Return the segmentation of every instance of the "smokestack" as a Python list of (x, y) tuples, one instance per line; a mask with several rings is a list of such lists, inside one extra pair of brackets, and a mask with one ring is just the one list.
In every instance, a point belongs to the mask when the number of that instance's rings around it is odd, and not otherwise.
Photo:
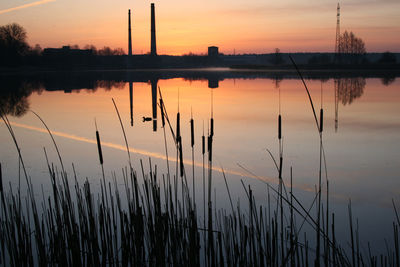
[(128, 55), (131, 56), (132, 54), (132, 46), (131, 29), (131, 12), (129, 8), (128, 17)]
[(156, 38), (155, 21), (155, 10), (154, 3), (151, 3), (151, 54), (152, 56), (156, 56), (157, 55), (156, 48)]

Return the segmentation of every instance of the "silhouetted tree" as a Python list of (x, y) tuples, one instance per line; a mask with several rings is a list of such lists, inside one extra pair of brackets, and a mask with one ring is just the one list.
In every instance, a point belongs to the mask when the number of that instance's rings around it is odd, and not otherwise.
[(119, 55), (123, 55), (125, 54), (123, 49), (121, 48), (111, 49), (110, 47), (106, 46), (101, 49), (97, 51), (98, 56), (99, 55), (106, 56)]
[(36, 44), (35, 46), (30, 49), (30, 53), (31, 55), (40, 56), (42, 54), (43, 50), (39, 44)]
[(125, 53), (123, 49), (121, 48), (117, 48), (113, 50), (113, 54), (116, 55), (124, 55)]
[(284, 63), (284, 62), (281, 52), (279, 48), (275, 48), (275, 50), (273, 51), (275, 51), (273, 56), (272, 63), (276, 65), (280, 65)]
[(86, 45), (85, 44), (84, 49), (88, 50), (92, 50), (94, 56), (95, 55), (97, 54), (97, 50), (96, 46), (92, 45), (88, 45), (90, 44)]
[(360, 61), (366, 53), (366, 50), (364, 41), (360, 38), (356, 37), (354, 33), (352, 32), (348, 33), (346, 30), (340, 37), (339, 46), (339, 53), (344, 60), (347, 61), (351, 61), (348, 63), (359, 63)]
[(29, 51), (29, 47), (26, 41), (27, 37), (27, 34), (24, 28), (18, 24), (13, 23), (4, 26), (0, 26), (0, 64), (9, 65), (17, 65), (21, 60), (22, 56), (26, 55)]

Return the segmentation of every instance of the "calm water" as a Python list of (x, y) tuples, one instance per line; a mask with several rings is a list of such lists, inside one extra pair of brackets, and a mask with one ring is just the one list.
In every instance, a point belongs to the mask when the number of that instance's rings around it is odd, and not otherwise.
[[(141, 81), (130, 83), (124, 81), (114, 82), (99, 77), (96, 83), (74, 83), (67, 79), (49, 82), (38, 81), (7, 85), (17, 87), (19, 93), (1, 93), (1, 105), (7, 109), (29, 174), (39, 193), (42, 185), (45, 192), (49, 192), (49, 179), (43, 147), (45, 147), (51, 162), (61, 168), (53, 146), (41, 122), (28, 109), (37, 112), (52, 130), (67, 171), (71, 173), (73, 164), (81, 181), (87, 178), (98, 188), (101, 174), (95, 141), (95, 118), (97, 123), (103, 145), (104, 164), (107, 177), (115, 172), (119, 183), (123, 184), (121, 169), (129, 165), (120, 124), (111, 99), (115, 100), (122, 118), (131, 150), (134, 167), (139, 171), (141, 158), (145, 169), (149, 171), (149, 156), (158, 173), (166, 173), (167, 166), (165, 158), (164, 133), (161, 127), (160, 111), (154, 104), (156, 86), (160, 87), (171, 123), (175, 127), (178, 104), (181, 115), (182, 134), (187, 176), (192, 186), (192, 175), (189, 122), (192, 111), (195, 122), (195, 179), (198, 202), (202, 202), (202, 172), (201, 137), (204, 131), (207, 136), (212, 104), (215, 122), (214, 151), (214, 184), (217, 207), (228, 207), (228, 197), (220, 168), (224, 167), (234, 199), (244, 199), (245, 195), (240, 180), (254, 188), (257, 202), (266, 202), (267, 182), (276, 187), (277, 181), (277, 172), (266, 148), (278, 158), (277, 120), (280, 107), (283, 120), (284, 165), (283, 176), (288, 185), (292, 166), (294, 193), (308, 206), (311, 202), (318, 181), (319, 161), (319, 138), (308, 97), (299, 79), (244, 78), (216, 80), (200, 80), (195, 77), (163, 79), (151, 82)], [(392, 198), (400, 209), (400, 104), (400, 81), (374, 78), (339, 78), (341, 79), (306, 80), (318, 113), (322, 103), (325, 117), (323, 139), (325, 151), (332, 209), (337, 215), (340, 235), (348, 237), (347, 203), (351, 198), (354, 216), (359, 218), (361, 239), (381, 243), (384, 237), (390, 237), (395, 216), (392, 206)], [(4, 183), (18, 187), (18, 158), (14, 144), (3, 122), (0, 122), (0, 161), (2, 165)], [(170, 131), (167, 127), (166, 132), (171, 171), (175, 174), (176, 155)], [(131, 121), (130, 90), (132, 98), (133, 127)], [(152, 121), (143, 121), (143, 117), (158, 118)]]

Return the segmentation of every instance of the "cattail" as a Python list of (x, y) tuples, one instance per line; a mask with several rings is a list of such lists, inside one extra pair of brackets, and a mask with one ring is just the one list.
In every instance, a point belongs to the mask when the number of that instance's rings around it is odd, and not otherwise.
[(320, 109), (320, 131), (322, 134), (323, 130), (323, 109)]
[(278, 118), (278, 139), (280, 140), (282, 136), (281, 133), (282, 132), (281, 129), (281, 123), (282, 125), (281, 120), (281, 115), (279, 115)]
[(191, 133), (191, 146), (193, 149), (194, 143), (194, 122), (193, 117), (190, 121)]
[(166, 126), (165, 125), (165, 121), (164, 108), (164, 104), (162, 98), (160, 98), (160, 107), (161, 113), (162, 123), (162, 127)]
[(210, 136), (214, 137), (212, 136), (214, 136), (214, 120), (215, 119), (211, 118), (210, 132)]
[(192, 157), (192, 169), (193, 187), (193, 199), (195, 202), (195, 181), (194, 158), (194, 123), (192, 109), (191, 111), (191, 118), (190, 122), (191, 134), (191, 139)]
[(180, 114), (178, 111), (177, 116), (177, 122), (176, 126), (177, 124), (176, 128), (177, 126), (176, 133), (177, 131), (176, 137), (178, 142), (178, 138), (180, 137)]
[(97, 142), (98, 152), (99, 156), (100, 164), (103, 165), (103, 159), (101, 145), (99, 133), (97, 129), (97, 124), (95, 120), (96, 130), (96, 136)]
[(202, 138), (202, 153), (204, 156), (205, 152), (205, 137), (203, 133)]

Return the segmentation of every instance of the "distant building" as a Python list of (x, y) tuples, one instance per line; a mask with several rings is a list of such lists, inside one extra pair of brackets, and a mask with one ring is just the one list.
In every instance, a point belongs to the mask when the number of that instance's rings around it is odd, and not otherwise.
[(215, 57), (219, 55), (218, 47), (214, 46), (210, 46), (209, 48), (208, 46), (208, 56), (213, 57)]
[(43, 51), (43, 55), (46, 56), (88, 56), (93, 55), (93, 50), (89, 49), (71, 49), (70, 46), (64, 46), (61, 48), (45, 48)]

